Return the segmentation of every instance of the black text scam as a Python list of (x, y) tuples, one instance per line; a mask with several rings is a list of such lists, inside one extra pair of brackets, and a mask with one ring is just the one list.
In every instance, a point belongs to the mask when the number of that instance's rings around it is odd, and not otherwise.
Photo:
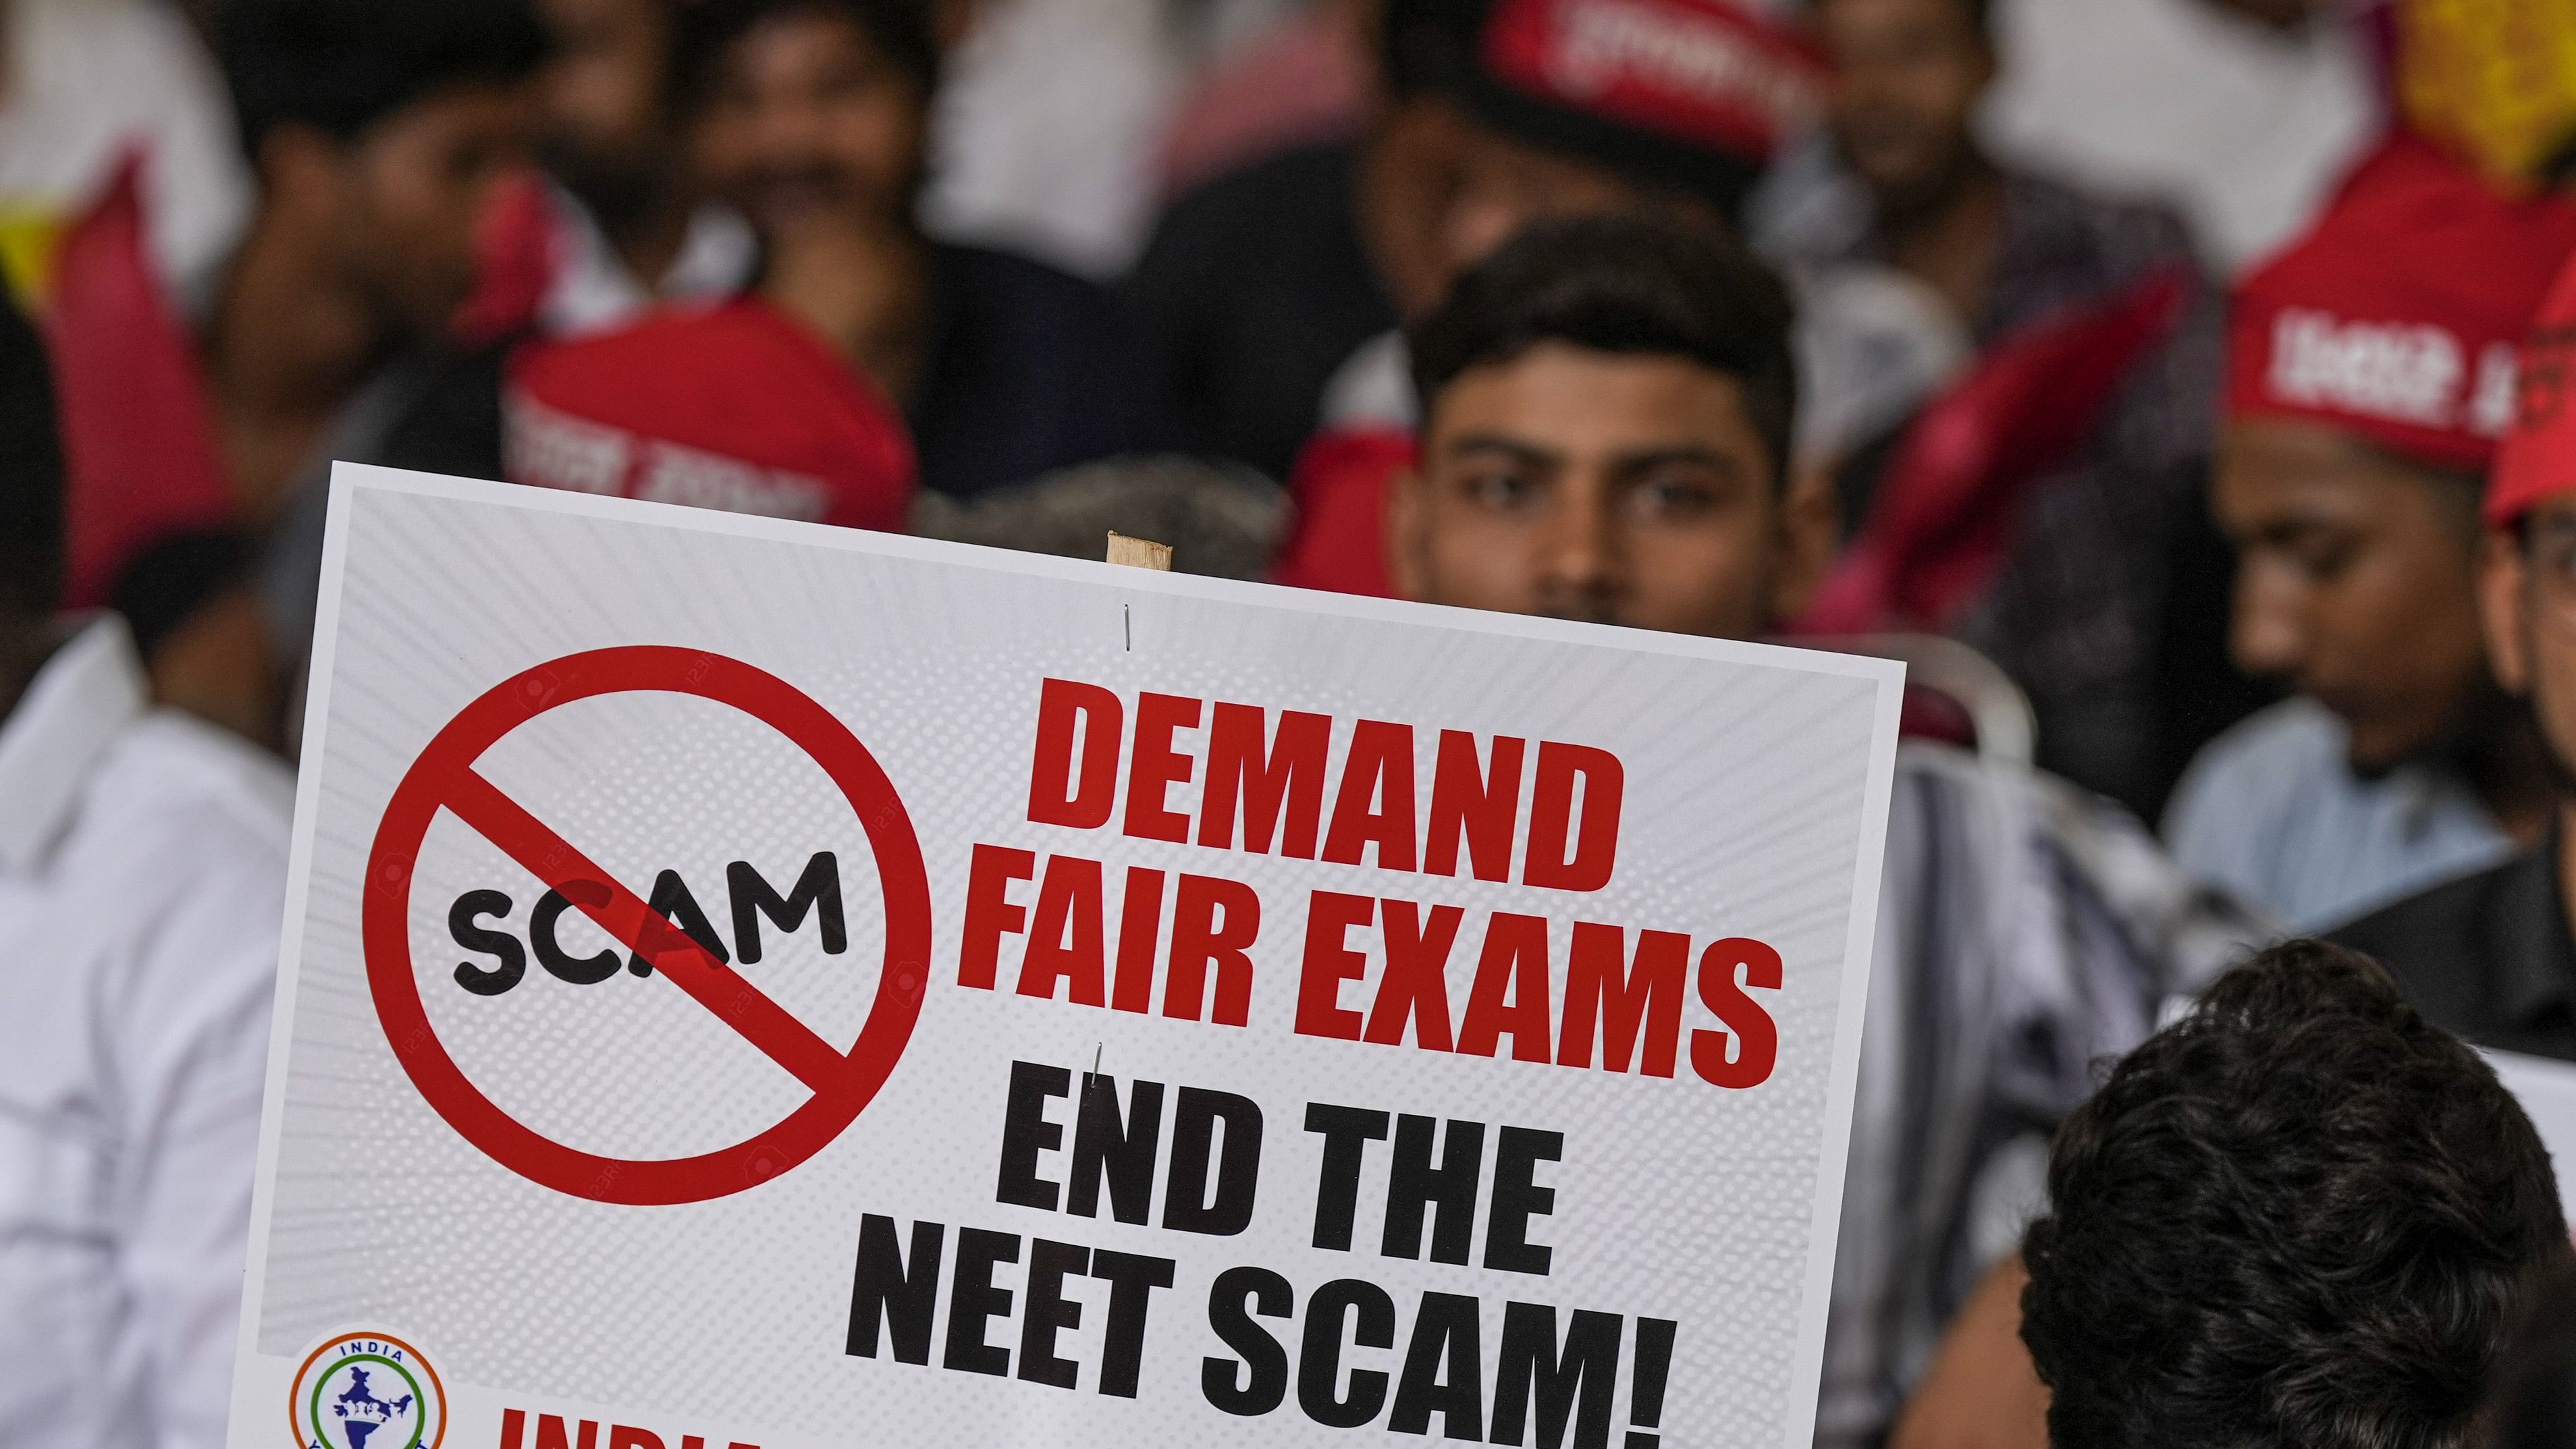
[[(762, 919), (781, 932), (795, 932), (812, 913), (823, 952), (837, 955), (847, 950), (847, 929), (836, 855), (824, 850), (812, 855), (791, 886), (782, 893), (749, 862), (736, 859), (726, 867), (725, 880), (734, 944), (730, 950), (679, 871), (661, 870), (648, 897), (651, 910), (678, 928), (721, 964), (757, 964), (764, 956)], [(567, 951), (558, 934), (563, 914), (576, 906), (605, 906), (611, 894), (605, 882), (573, 880), (541, 894), (530, 913), (525, 948), (517, 935), (485, 923), (510, 916), (516, 904), (506, 892), (488, 889), (465, 892), (454, 901), (447, 918), (452, 937), (460, 947), (494, 957), (493, 966), (461, 961), (453, 974), (460, 987), (479, 996), (510, 992), (524, 977), (531, 947), (539, 965), (556, 978), (577, 985), (595, 985), (617, 974), (622, 959), (614, 950), (578, 957)], [(634, 976), (648, 975), (652, 968), (642, 955), (629, 953), (622, 963)]]

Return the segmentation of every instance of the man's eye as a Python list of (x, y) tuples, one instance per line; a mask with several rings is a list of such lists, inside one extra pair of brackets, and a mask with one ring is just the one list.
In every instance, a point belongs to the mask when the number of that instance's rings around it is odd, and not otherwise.
[(2576, 597), (2576, 528), (2562, 527), (2536, 530), (2532, 536), (2530, 554), (2536, 570), (2546, 584), (2560, 592)]
[(2309, 535), (2293, 540), (2283, 545), (2280, 552), (2310, 581), (2318, 583), (2330, 582), (2341, 575), (2353, 560), (2356, 550), (2351, 540), (2340, 536)]
[(1506, 470), (1472, 471), (1462, 479), (1461, 490), (1469, 500), (1481, 506), (1496, 509), (1513, 509), (1524, 505), (1536, 494), (1535, 484), (1524, 475)]
[(1699, 516), (1712, 510), (1718, 502), (1717, 489), (1705, 482), (1686, 476), (1647, 478), (1630, 491), (1630, 505), (1645, 517), (1666, 520)]

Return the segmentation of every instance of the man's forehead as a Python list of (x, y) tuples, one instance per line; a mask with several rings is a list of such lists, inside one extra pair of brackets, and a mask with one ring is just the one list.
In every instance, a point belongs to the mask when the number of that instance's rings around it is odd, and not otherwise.
[(1441, 389), (1432, 409), (1430, 430), (1435, 448), (1449, 437), (1503, 431), (1526, 437), (1599, 440), (1635, 436), (1695, 436), (1713, 431), (1755, 437), (1737, 378), (1692, 359), (1670, 354), (1609, 352), (1560, 341), (1545, 341), (1504, 359), (1467, 368)]
[(2400, 456), (2351, 431), (2311, 419), (2252, 417), (2230, 421), (2222, 435), (2218, 463), (2221, 479), (2244, 489), (2269, 487), (2324, 492), (2346, 484), (2441, 481), (2450, 475)]
[(1773, 478), (1770, 456), (1745, 404), (1743, 388), (1737, 378), (1689, 358), (1663, 354), (1622, 354), (1548, 341), (1507, 360), (1467, 369), (1439, 392), (1425, 428), (1425, 463), (1432, 468), (1505, 450), (1550, 467), (1620, 468), (1687, 458), (1713, 463), (1767, 487)]
[(715, 57), (718, 67), (738, 75), (797, 69), (817, 64), (835, 64), (853, 60), (864, 62), (880, 58), (875, 40), (856, 17), (827, 8), (798, 6), (766, 15), (733, 38)]

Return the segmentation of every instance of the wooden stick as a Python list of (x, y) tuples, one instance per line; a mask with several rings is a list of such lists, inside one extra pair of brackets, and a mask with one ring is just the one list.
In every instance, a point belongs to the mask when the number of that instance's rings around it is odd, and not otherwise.
[(1107, 535), (1106, 561), (1113, 565), (1164, 571), (1171, 571), (1172, 546), (1111, 531)]

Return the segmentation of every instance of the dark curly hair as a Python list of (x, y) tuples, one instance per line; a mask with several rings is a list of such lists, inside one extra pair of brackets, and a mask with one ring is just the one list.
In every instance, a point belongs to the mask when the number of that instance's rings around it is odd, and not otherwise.
[(2530, 1283), (2524, 1296), (2523, 1318), (2496, 1364), (2487, 1394), (2487, 1449), (2565, 1449), (2576, 1442), (2576, 1261), (2563, 1261)]
[(2057, 1134), (2049, 1172), (2051, 1210), (2026, 1235), (2023, 1337), (2053, 1395), (2048, 1422), (2056, 1446), (2344, 1449), (2447, 1449), (2462, 1442), (2524, 1275), (2567, 1250), (2567, 1232), (2547, 1153), (2520, 1107), (2472, 1050), (2426, 1022), (2374, 961), (2331, 944), (2292, 940), (2225, 974), (2190, 1014), (2131, 1053)]

